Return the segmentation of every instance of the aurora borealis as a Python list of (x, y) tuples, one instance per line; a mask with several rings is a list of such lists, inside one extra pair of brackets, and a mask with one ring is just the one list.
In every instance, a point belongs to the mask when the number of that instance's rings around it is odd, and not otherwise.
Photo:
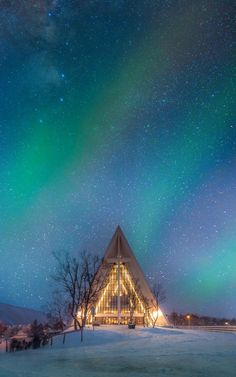
[(232, 317), (236, 315), (236, 202), (235, 46), (233, 36), (235, 9), (233, 1), (156, 0), (26, 0), (0, 0), (0, 83), (0, 137), (1, 142), (0, 177), (1, 186), (0, 207), (0, 302), (39, 308), (47, 301), (51, 291), (51, 274), (55, 266), (51, 252), (62, 248), (74, 253), (83, 249), (102, 255), (117, 225), (121, 225), (145, 273), (152, 279), (158, 277), (167, 291), (166, 309)]

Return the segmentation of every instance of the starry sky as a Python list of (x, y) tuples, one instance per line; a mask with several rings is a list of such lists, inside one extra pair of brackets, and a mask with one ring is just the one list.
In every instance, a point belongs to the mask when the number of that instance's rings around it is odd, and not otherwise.
[(233, 34), (235, 11), (234, 0), (173, 0), (0, 0), (0, 274), (0, 301), (40, 309), (49, 298), (53, 285), (50, 279), (56, 265), (51, 252), (63, 249), (75, 254), (84, 249), (102, 256), (116, 226), (120, 224), (149, 280), (158, 279), (168, 292), (164, 307), (167, 312), (174, 310), (219, 316), (236, 317), (236, 187), (235, 56)]

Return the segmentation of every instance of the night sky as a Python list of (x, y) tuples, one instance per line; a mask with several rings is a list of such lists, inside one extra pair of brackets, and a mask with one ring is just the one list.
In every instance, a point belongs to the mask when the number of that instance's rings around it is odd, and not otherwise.
[(169, 312), (173, 310), (232, 317), (236, 317), (236, 189), (235, 56), (233, 34), (235, 15), (234, 1), (154, 0), (0, 0), (0, 269), (0, 301), (28, 307), (41, 308), (47, 300), (53, 287), (51, 278), (55, 265), (51, 252), (63, 249), (75, 254), (84, 249), (102, 255), (117, 225), (121, 226), (145, 273), (151, 281), (157, 278), (167, 290), (167, 300), (163, 307)]

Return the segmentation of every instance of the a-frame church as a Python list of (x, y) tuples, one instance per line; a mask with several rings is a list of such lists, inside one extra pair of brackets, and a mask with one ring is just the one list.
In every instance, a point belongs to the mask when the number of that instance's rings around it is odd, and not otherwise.
[(103, 259), (107, 270), (107, 284), (101, 293), (94, 310), (95, 317), (95, 321), (104, 324), (127, 324), (130, 319), (130, 305), (132, 305), (132, 300), (135, 301), (135, 308), (133, 311), (133, 319), (136, 324), (145, 325), (151, 325), (155, 319), (156, 325), (163, 326), (168, 324), (166, 319), (156, 301), (141, 269), (120, 227), (118, 226), (108, 246)]

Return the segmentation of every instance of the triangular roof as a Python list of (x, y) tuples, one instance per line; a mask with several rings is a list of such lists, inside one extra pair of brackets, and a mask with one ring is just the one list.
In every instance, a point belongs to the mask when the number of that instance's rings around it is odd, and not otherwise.
[(127, 267), (133, 278), (137, 279), (141, 290), (144, 296), (149, 300), (153, 300), (155, 303), (155, 299), (139, 264), (136, 259), (134, 254), (120, 226), (118, 225), (106, 250), (104, 257), (104, 261), (108, 263), (112, 263), (120, 254), (121, 261), (123, 260)]

